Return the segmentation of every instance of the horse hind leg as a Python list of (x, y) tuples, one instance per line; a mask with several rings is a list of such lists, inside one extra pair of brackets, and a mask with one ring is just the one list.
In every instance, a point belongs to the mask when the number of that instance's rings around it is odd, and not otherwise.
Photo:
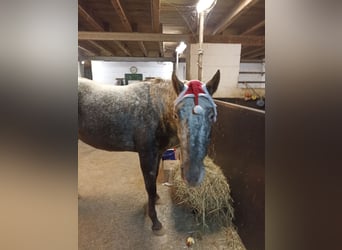
[(146, 190), (148, 194), (148, 214), (151, 219), (152, 223), (152, 228), (153, 232), (157, 235), (163, 235), (164, 231), (161, 223), (158, 219), (156, 210), (155, 208), (156, 202), (159, 198), (156, 188), (156, 182), (158, 171), (159, 166), (158, 165), (159, 160), (158, 154), (154, 154), (150, 152), (148, 153), (139, 153), (140, 164), (144, 179), (145, 185)]

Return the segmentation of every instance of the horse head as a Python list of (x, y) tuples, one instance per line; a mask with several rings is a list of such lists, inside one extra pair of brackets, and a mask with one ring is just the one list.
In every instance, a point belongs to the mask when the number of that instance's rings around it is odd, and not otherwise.
[(218, 70), (211, 80), (206, 83), (203, 83), (197, 80), (193, 80), (185, 84), (178, 79), (175, 73), (172, 74), (172, 79), (173, 87), (178, 96), (174, 103), (175, 117), (177, 121), (177, 133), (180, 141), (182, 178), (191, 186), (199, 185), (203, 179), (205, 170), (204, 169), (203, 161), (207, 153), (208, 145), (210, 141), (211, 127), (217, 116), (216, 106), (212, 98), (212, 96), (217, 89), (220, 78), (220, 71)]

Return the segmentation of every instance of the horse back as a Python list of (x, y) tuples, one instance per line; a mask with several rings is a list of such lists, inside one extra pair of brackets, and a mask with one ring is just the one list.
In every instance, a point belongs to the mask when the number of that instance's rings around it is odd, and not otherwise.
[(90, 80), (80, 78), (78, 85), (78, 100), (79, 138), (83, 141), (97, 148), (113, 151), (138, 151), (143, 147), (147, 147), (152, 143), (156, 143), (156, 132), (158, 128), (160, 120), (160, 114), (150, 98), (150, 83), (138, 83), (126, 86), (113, 86), (96, 83)]

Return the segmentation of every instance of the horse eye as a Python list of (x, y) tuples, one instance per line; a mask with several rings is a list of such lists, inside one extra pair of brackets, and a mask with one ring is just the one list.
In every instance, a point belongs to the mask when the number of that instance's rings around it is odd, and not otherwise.
[(212, 121), (214, 120), (214, 114), (212, 113), (210, 114), (209, 115), (209, 120)]
[(174, 118), (177, 119), (178, 119), (178, 117), (177, 113), (174, 113)]

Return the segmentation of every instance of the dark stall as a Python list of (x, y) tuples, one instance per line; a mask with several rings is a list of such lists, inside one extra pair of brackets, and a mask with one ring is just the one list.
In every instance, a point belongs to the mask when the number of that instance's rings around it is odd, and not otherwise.
[(222, 167), (223, 172), (227, 178), (231, 188), (231, 194), (234, 200), (235, 216), (234, 223), (237, 227), (238, 232), (247, 249), (260, 250), (265, 249), (265, 144), (265, 111), (242, 106), (218, 100), (214, 100), (217, 104), (218, 118), (212, 129), (212, 139), (209, 151), (209, 156), (214, 159), (215, 163)]

